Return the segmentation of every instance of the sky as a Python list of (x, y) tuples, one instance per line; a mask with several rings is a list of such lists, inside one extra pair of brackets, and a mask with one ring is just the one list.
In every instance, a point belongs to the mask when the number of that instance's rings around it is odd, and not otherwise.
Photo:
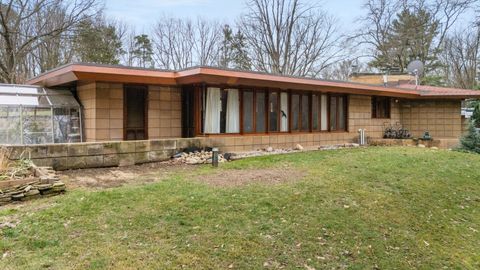
[[(106, 0), (106, 14), (110, 17), (120, 19), (131, 25), (134, 25), (137, 31), (142, 32), (149, 32), (152, 26), (159, 17), (164, 14), (169, 16), (180, 17), (195, 18), (199, 16), (216, 20), (225, 23), (234, 23), (236, 18), (245, 10), (245, 0), (148, 0)], [(364, 0), (324, 0), (320, 2), (324, 10), (338, 19), (342, 28), (346, 30), (354, 28), (356, 19), (363, 13), (361, 7)]]

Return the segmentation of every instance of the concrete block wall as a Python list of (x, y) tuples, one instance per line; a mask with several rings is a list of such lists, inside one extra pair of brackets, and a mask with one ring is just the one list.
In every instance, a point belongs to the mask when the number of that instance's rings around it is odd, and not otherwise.
[(401, 101), (401, 121), (404, 127), (410, 130), (410, 131), (414, 137), (422, 137), (425, 131), (429, 131), (429, 132), (433, 138), (458, 138), (462, 135), (464, 128), (461, 112), (461, 101), (449, 100), (422, 100), (420, 101), (406, 100)]
[[(123, 140), (124, 116), (124, 85), (119, 83), (97, 82), (80, 82), (77, 88), (77, 93), (84, 110), (84, 116), (83, 120), (84, 128), (84, 142), (119, 141)], [(148, 129), (149, 139), (174, 138), (181, 137), (181, 89), (177, 87), (150, 85), (148, 87)]]
[(357, 136), (358, 132), (358, 129), (366, 129), (366, 136), (374, 138), (382, 138), (386, 127), (401, 122), (400, 115), (400, 108), (399, 103), (393, 97), (391, 100), (391, 117), (387, 119), (380, 119), (372, 118), (372, 113), (371, 102), (372, 97), (368, 96), (356, 95), (349, 95), (349, 134)]
[(181, 88), (177, 87), (161, 86), (150, 85), (148, 91), (148, 129), (149, 139), (172, 138), (178, 138), (182, 136), (181, 125)]

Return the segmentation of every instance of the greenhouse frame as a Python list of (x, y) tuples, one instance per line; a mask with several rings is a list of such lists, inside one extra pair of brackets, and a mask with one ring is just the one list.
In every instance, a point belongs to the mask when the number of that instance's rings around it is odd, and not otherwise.
[(56, 143), (70, 143), (83, 141), (82, 126), (82, 119), (81, 106), (70, 90), (62, 89), (50, 89), (37, 86), (0, 84), (0, 144), (21, 145)]

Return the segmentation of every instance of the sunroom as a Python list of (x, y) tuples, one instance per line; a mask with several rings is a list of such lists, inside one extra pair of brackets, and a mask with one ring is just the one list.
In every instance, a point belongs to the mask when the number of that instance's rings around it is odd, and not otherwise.
[(8, 85), (4, 84), (0, 86), (0, 144), (23, 145), (53, 143), (59, 143), (82, 142), (82, 135), (81, 106), (69, 90), (50, 89), (36, 86), (14, 85)]

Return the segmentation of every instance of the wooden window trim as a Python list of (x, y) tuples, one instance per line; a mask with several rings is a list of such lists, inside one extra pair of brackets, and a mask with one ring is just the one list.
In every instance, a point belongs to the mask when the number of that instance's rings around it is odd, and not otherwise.
[[(390, 97), (386, 97), (372, 96), (371, 107), (371, 118), (374, 119), (391, 119), (391, 103), (392, 101)], [(384, 116), (379, 116), (378, 113), (378, 99), (382, 100), (383, 102), (387, 102), (383, 105), (386, 105), (384, 109), (386, 109), (386, 112)]]
[[(225, 136), (239, 135), (248, 136), (260, 136), (276, 134), (301, 134), (324, 133), (345, 133), (349, 132), (349, 120), (348, 115), (349, 99), (349, 95), (343, 94), (308, 91), (274, 89), (264, 88), (259, 88), (240, 86), (210, 85), (202, 85), (196, 88), (197, 90), (196, 114), (197, 132), (196, 136), (216, 136), (220, 137)], [(202, 133), (202, 114), (203, 104), (202, 100), (208, 87), (217, 87), (221, 89), (238, 89), (240, 100), (240, 133), (235, 133), (213, 134)], [(343, 107), (344, 105), (345, 123), (345, 129), (338, 130), (331, 130), (330, 123), (330, 97), (335, 97), (337, 101), (336, 120), (339, 127), (339, 112), (338, 108), (339, 102), (339, 97), (344, 97)], [(243, 105), (244, 101), (243, 94), (246, 90), (253, 92), (253, 123), (252, 132), (244, 132), (244, 114)], [(256, 110), (257, 94), (262, 92), (265, 94), (265, 132), (256, 132), (257, 128), (257, 119)], [(271, 92), (277, 92), (277, 118), (278, 131), (270, 131), (270, 115), (269, 101)], [(281, 93), (287, 93), (288, 112), (287, 113), (288, 119), (287, 123), (288, 127), (288, 131), (281, 131)], [(299, 94), (299, 130), (292, 130), (293, 123), (292, 94)], [(302, 131), (302, 95), (308, 96), (309, 131)], [(321, 96), (326, 94), (327, 100), (327, 130), (321, 130), (322, 121), (321, 116), (322, 107), (321, 106)], [(313, 94), (317, 95), (319, 125), (317, 130), (313, 130), (313, 110), (312, 106), (313, 98)]]

